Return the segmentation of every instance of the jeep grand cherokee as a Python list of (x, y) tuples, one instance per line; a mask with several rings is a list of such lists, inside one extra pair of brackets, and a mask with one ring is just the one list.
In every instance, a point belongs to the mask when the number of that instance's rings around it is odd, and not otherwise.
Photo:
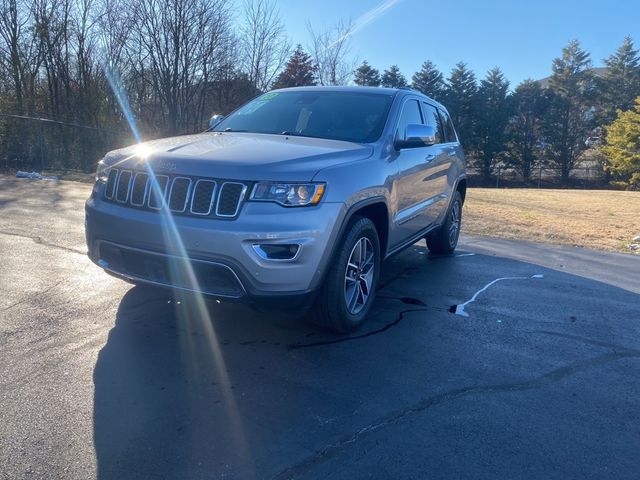
[(439, 103), (413, 90), (357, 87), (303, 87), (270, 91), (246, 103), (203, 133), (146, 142), (108, 153), (98, 164), (95, 186), (86, 204), (86, 235), (90, 258), (109, 273), (134, 283), (147, 283), (208, 294), (215, 297), (259, 302), (296, 298), (309, 299), (311, 318), (336, 331), (347, 332), (361, 325), (372, 305), (383, 260), (424, 237), (432, 252), (450, 253), (457, 245), (466, 186), (463, 152), (446, 109)]

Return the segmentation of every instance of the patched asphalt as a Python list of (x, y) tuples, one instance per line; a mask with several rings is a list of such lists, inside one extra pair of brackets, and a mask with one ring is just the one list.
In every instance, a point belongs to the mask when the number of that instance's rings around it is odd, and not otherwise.
[[(131, 286), (106, 275), (85, 257), (82, 206), (91, 186), (75, 183), (0, 179), (0, 479), (242, 479), (249, 478), (426, 479), (453, 478), (636, 479), (640, 465), (640, 256), (465, 236), (456, 256), (430, 257), (422, 241), (386, 262), (379, 294), (367, 324), (353, 335), (338, 337), (313, 328), (292, 315), (257, 313), (246, 307), (173, 295), (163, 290)], [(451, 312), (464, 303), (465, 317)]]

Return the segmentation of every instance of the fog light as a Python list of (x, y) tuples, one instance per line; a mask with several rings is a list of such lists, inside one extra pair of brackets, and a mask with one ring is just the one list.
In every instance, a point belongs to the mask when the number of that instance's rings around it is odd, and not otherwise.
[(269, 260), (290, 260), (296, 257), (300, 248), (300, 244), (254, 244), (253, 247), (256, 252), (261, 258)]

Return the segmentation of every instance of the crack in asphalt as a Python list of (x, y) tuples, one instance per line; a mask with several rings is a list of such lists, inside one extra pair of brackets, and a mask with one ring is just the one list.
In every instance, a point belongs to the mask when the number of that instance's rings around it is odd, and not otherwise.
[(382, 327), (362, 334), (344, 337), (336, 339), (302, 344), (292, 344), (287, 347), (291, 350), (320, 346), (323, 346), (346, 342), (361, 339), (385, 332), (386, 331), (399, 323), (404, 318), (405, 314), (413, 312), (425, 312), (430, 310), (428, 309), (409, 309), (399, 312), (399, 313), (396, 319)]
[(418, 270), (418, 268), (414, 266), (413, 266), (408, 267), (403, 269), (395, 275), (385, 282), (379, 285), (377, 288), (378, 291), (383, 289), (407, 273), (413, 272)]
[(430, 307), (421, 300), (410, 297), (397, 297), (376, 295), (376, 298), (399, 301), (405, 304), (423, 306), (428, 308), (412, 309), (402, 310), (395, 319), (382, 327), (362, 334), (345, 337), (337, 339), (301, 344), (292, 344), (288, 346), (290, 350), (329, 345), (349, 341), (361, 339), (385, 332), (396, 325), (402, 320), (407, 313), (416, 312), (438, 311), (447, 312), (447, 308)]
[(0, 311), (5, 312), (17, 306), (27, 302), (32, 299), (34, 295), (39, 295), (37, 296), (43, 295), (48, 293), (55, 288), (64, 283), (64, 280), (61, 280), (49, 286), (43, 290), (34, 292), (28, 295), (24, 298), (8, 306), (2, 308)]
[(0, 231), (0, 234), (28, 239), (29, 239), (36, 243), (44, 246), (49, 247), (60, 249), (65, 251), (82, 255), (86, 255), (86, 251), (81, 251), (76, 249), (55, 244), (44, 240), (39, 236), (32, 236), (18, 233), (14, 232)]
[(365, 437), (398, 422), (411, 415), (420, 413), (443, 403), (473, 395), (518, 392), (540, 388), (560, 381), (568, 377), (606, 364), (624, 358), (640, 358), (640, 351), (628, 351), (626, 352), (612, 352), (560, 367), (541, 376), (530, 380), (510, 383), (460, 388), (426, 398), (415, 404), (382, 417), (360, 428), (351, 434), (344, 436), (336, 442), (325, 446), (300, 462), (272, 476), (272, 480), (288, 479), (296, 477), (325, 462), (339, 454), (345, 448)]
[(636, 354), (640, 356), (640, 350), (628, 347), (618, 345), (606, 342), (600, 341), (577, 335), (569, 334), (558, 332), (546, 330), (533, 330), (532, 333), (537, 333), (554, 336), (580, 341), (584, 343), (605, 348), (608, 348), (615, 351), (621, 351), (626, 352), (632, 354)]
[[(388, 330), (399, 323), (403, 319), (406, 314), (413, 312), (423, 312), (431, 310), (439, 310), (448, 311), (445, 309), (441, 309), (434, 307), (429, 308), (415, 309), (409, 309), (401, 311), (395, 319), (382, 327), (362, 334), (349, 336), (331, 340), (322, 341), (299, 344), (289, 344), (287, 349), (292, 350), (330, 345), (349, 341), (358, 340), (382, 333)], [(427, 307), (427, 304), (420, 300), (410, 297), (395, 297), (376, 294), (376, 298), (400, 301), (405, 304), (422, 306)], [(416, 266), (411, 266), (402, 270), (378, 287), (376, 291), (380, 291), (407, 273), (418, 270)]]
[[(399, 301), (405, 304), (410, 305), (414, 305), (427, 307), (428, 305), (426, 303), (419, 299), (412, 297), (404, 296), (406, 297), (398, 297), (383, 295), (376, 294), (376, 299), (382, 299)], [(436, 307), (431, 307), (436, 310), (440, 309)]]

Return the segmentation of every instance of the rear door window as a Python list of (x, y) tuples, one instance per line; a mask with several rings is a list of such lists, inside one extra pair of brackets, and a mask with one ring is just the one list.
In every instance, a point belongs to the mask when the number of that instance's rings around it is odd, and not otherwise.
[(438, 109), (442, 122), (444, 126), (444, 131), (446, 142), (457, 142), (457, 136), (453, 124), (449, 115), (445, 111)]
[(445, 143), (443, 128), (441, 120), (439, 116), (436, 108), (424, 102), (422, 104), (422, 109), (424, 117), (424, 124), (433, 127), (436, 133), (436, 143)]

